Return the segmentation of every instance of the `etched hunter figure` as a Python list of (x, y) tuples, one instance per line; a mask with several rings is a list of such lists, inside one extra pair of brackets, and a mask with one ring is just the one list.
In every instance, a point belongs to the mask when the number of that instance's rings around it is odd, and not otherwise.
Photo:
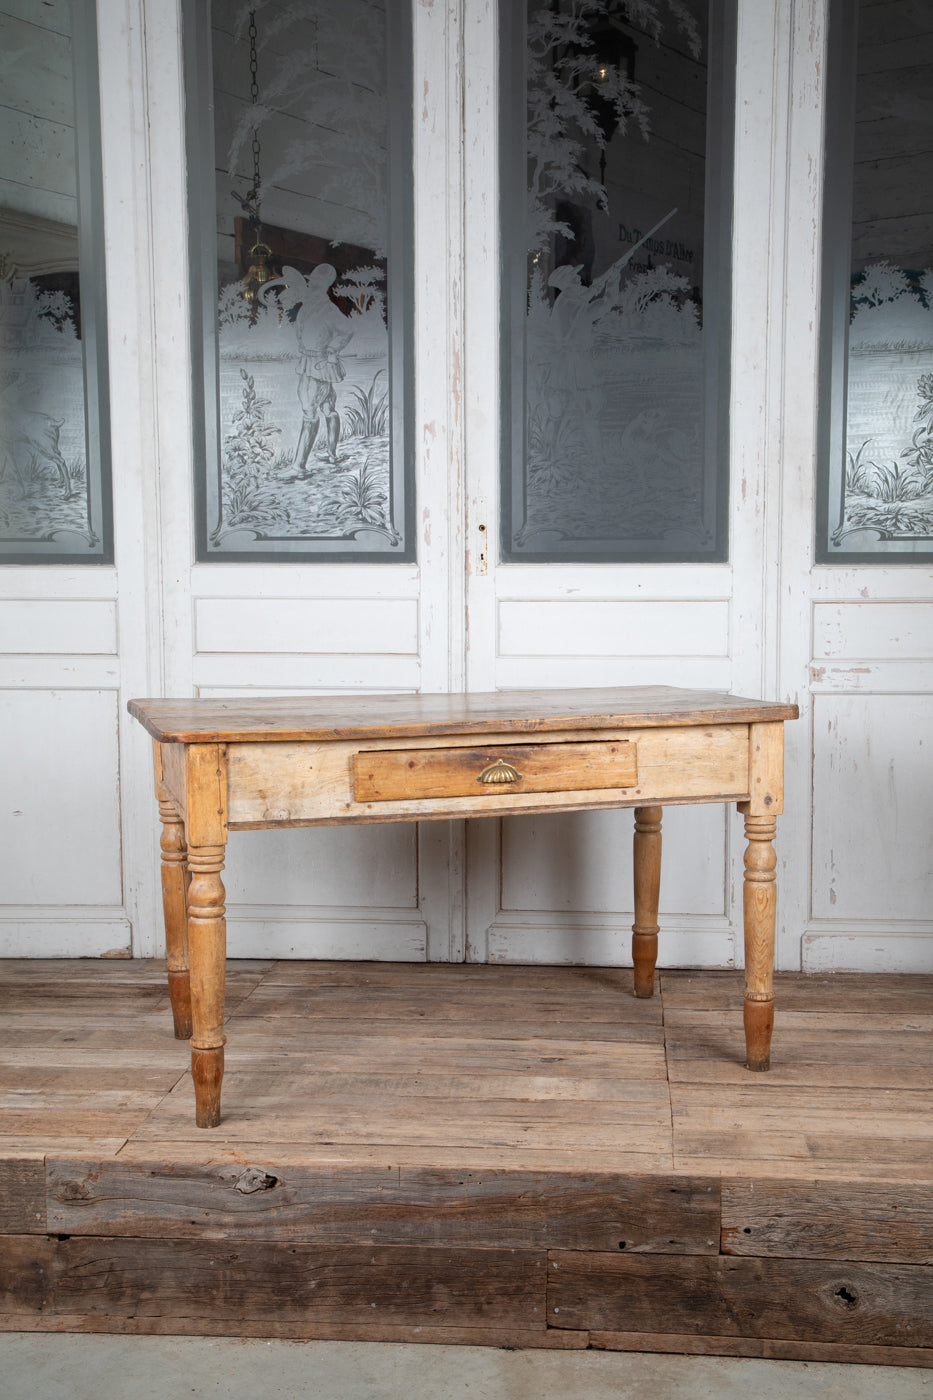
[(290, 310), (297, 307), (296, 330), (300, 355), (298, 369), (298, 396), (302, 412), (302, 422), (291, 475), (283, 480), (296, 481), (309, 479), (308, 463), (324, 420), (327, 460), (334, 465), (338, 463), (337, 448), (340, 436), (340, 419), (337, 409), (336, 385), (347, 376), (341, 354), (352, 338), (347, 319), (327, 294), (338, 276), (331, 264), (319, 264), (307, 278), (291, 267), (284, 267), (282, 278), (269, 283), (263, 290), (264, 295), (274, 289), (279, 290), (279, 304)]

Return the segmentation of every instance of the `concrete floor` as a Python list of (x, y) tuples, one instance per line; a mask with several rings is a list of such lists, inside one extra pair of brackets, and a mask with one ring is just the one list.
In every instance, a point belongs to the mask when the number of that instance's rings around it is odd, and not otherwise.
[(749, 1400), (929, 1400), (933, 1400), (933, 1370), (812, 1363), (594, 1352), (516, 1351), (483, 1348), (366, 1343), (307, 1342), (167, 1337), (0, 1333), (0, 1395), (5, 1400), (177, 1400), (194, 1395), (200, 1400), (636, 1400)]

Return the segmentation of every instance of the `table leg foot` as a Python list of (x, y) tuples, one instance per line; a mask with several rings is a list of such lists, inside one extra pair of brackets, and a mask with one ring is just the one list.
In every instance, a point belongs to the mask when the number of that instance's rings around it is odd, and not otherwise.
[(746, 1044), (746, 1068), (751, 1071), (763, 1072), (770, 1070), (770, 1054), (774, 1017), (774, 1000), (765, 1001), (755, 1001), (745, 1000), (744, 1005), (744, 1024)]
[(658, 914), (661, 860), (661, 832), (662, 808), (658, 806), (635, 808), (635, 831), (633, 844), (635, 921), (632, 928), (632, 953), (634, 968), (634, 995), (640, 998), (648, 998), (654, 995), (654, 979), (658, 950)]
[(192, 1034), (190, 975), (187, 969), (180, 971), (169, 970), (167, 974), (169, 993), (173, 1016), (174, 1034), (176, 1039), (189, 1040)]
[(200, 1128), (211, 1128), (219, 1126), (221, 1121), (221, 1090), (224, 1067), (224, 1050), (222, 1046), (218, 1048), (206, 1049), (192, 1048), (191, 1063), (196, 1105), (196, 1125)]

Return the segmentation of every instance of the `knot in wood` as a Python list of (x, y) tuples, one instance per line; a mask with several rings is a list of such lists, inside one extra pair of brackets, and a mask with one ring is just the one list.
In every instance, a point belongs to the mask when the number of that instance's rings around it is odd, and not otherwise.
[(248, 1166), (240, 1174), (234, 1183), (234, 1189), (242, 1194), (249, 1194), (274, 1188), (278, 1183), (278, 1178), (257, 1167)]

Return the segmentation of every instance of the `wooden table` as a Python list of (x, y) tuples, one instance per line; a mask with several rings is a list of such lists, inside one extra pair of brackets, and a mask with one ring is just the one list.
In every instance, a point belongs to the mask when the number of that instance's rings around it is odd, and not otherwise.
[(159, 807), (168, 977), (176, 1037), (191, 1039), (197, 1126), (218, 1126), (224, 1053), (225, 893), (221, 876), (228, 830), (488, 816), (620, 807), (635, 808), (633, 957), (636, 996), (652, 996), (657, 951), (662, 805), (735, 801), (745, 817), (744, 919), (746, 979), (744, 1018), (748, 1069), (768, 1070), (773, 1019), (773, 955), (776, 901), (774, 837), (783, 799), (783, 722), (797, 717), (797, 706), (669, 687), (643, 687), (415, 696), (372, 695), (244, 700), (133, 700), (128, 708), (153, 737)]

